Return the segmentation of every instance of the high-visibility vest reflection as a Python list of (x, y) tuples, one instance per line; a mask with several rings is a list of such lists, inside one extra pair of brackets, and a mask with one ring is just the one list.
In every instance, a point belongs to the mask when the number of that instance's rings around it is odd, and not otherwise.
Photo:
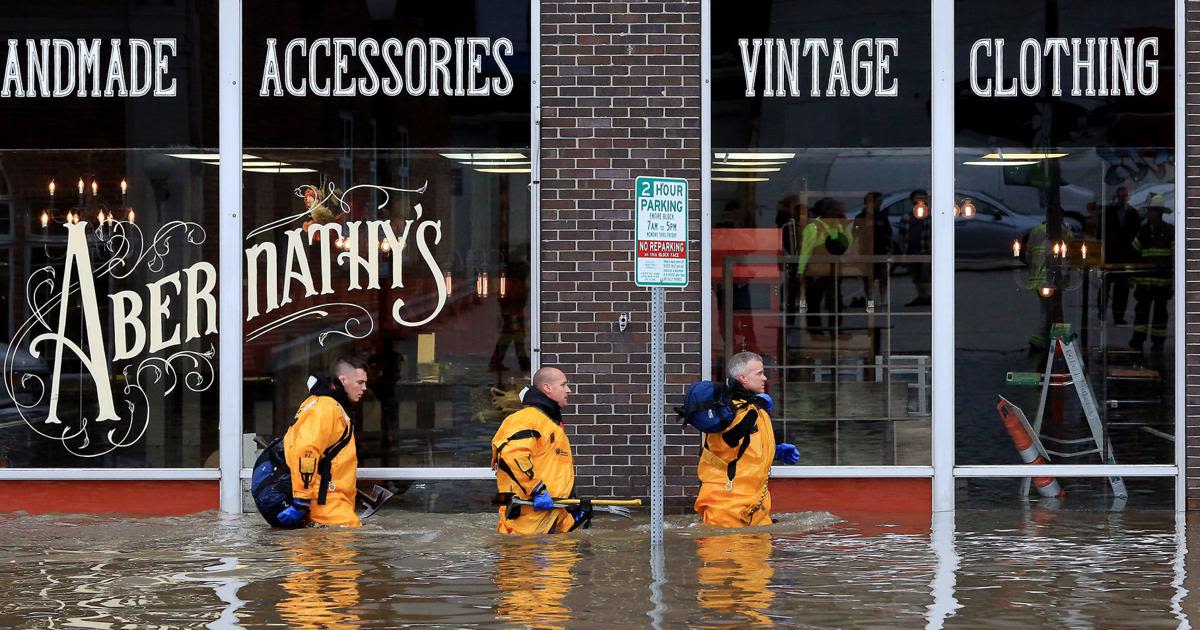
[(722, 613), (724, 624), (733, 620), (756, 625), (773, 625), (773, 621), (767, 614), (775, 594), (769, 588), (774, 571), (768, 561), (772, 552), (772, 536), (766, 533), (737, 533), (696, 538), (697, 550), (700, 563), (697, 569), (698, 599), (704, 609)]
[(574, 616), (564, 597), (576, 586), (574, 570), (581, 558), (578, 548), (579, 540), (565, 537), (555, 537), (552, 541), (540, 536), (506, 538), (500, 542), (495, 574), (493, 580), (499, 592), (497, 615), (503, 621), (526, 627), (554, 629), (566, 628)]
[(358, 628), (361, 623), (360, 617), (351, 611), (360, 603), (359, 583), (364, 572), (356, 561), (357, 553), (351, 546), (355, 533), (342, 530), (313, 528), (300, 531), (288, 536), (285, 554), (299, 570), (285, 577), (281, 585), (288, 595), (276, 604), (281, 616), (292, 628)]

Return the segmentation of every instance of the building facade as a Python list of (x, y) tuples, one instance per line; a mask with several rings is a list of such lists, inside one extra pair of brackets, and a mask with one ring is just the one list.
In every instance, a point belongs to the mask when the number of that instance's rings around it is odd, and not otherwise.
[[(10, 510), (179, 512), (239, 508), (257, 437), (282, 434), (304, 393), (306, 377), (343, 353), (367, 358), (371, 393), (355, 415), (362, 478), (446, 482), (465, 493), (487, 492), (490, 437), (538, 365), (562, 366), (576, 387), (567, 419), (583, 493), (646, 496), (650, 483), (650, 292), (634, 284), (636, 177), (673, 177), (688, 181), (688, 287), (666, 290), (667, 407), (697, 378), (719, 378), (734, 352), (757, 351), (767, 366), (777, 438), (798, 444), (802, 463), (772, 472), (777, 509), (927, 511), (1036, 503), (1098, 509), (1184, 509), (1197, 500), (1193, 401), (1185, 395), (1194, 372), (1184, 331), (1192, 300), (1184, 225), (1188, 85), (1184, 79), (1195, 37), (1180, 28), (1192, 6), (1166, 0), (1135, 5), (1058, 0), (905, 6), (867, 1), (826, 7), (794, 2), (452, 2), (421, 8), (371, 0), (332, 7), (257, 3), (113, 5), (53, 2), (6, 19), (0, 193), (6, 403), (0, 425), (0, 506)], [(667, 421), (664, 474), (667, 502), (683, 509), (695, 493), (699, 438), (691, 428)]]

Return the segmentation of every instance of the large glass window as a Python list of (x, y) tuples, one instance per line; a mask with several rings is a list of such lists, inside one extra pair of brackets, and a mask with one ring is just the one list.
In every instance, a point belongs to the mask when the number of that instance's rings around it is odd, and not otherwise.
[(1174, 223), (1181, 208), (1174, 195), (1174, 2), (1155, 0), (1135, 4), (1090, 0), (1021, 0), (1000, 2), (959, 2), (956, 9), (956, 237), (957, 319), (956, 342), (957, 463), (1169, 464), (1174, 462), (1174, 360), (1177, 344), (1171, 332), (1174, 293)]
[(360, 466), (488, 466), (495, 424), (519, 405), (516, 394), (530, 377), (530, 19), (528, 2), (451, 1), (434, 5), (387, 2), (315, 5), (301, 2), (250, 2), (244, 13), (244, 195), (246, 247), (245, 431), (266, 436), (284, 433), (306, 393), (308, 375), (325, 369), (338, 355), (354, 354), (368, 362), (368, 396), (350, 412), (355, 422)]
[(7, 4), (0, 20), (5, 75), (0, 89), (0, 232), (0, 330), (4, 385), (0, 395), (0, 467), (216, 467), (218, 447), (215, 378), (217, 339), (217, 174), (167, 155), (213, 152), (217, 136), (216, 87), (216, 4), (207, 3), (129, 4), (61, 2), (50, 5)]
[(767, 2), (750, 5), (722, 0), (712, 4), (712, 288), (712, 377), (723, 378), (727, 357), (746, 349), (764, 355), (778, 440), (797, 443), (807, 465), (928, 465), (931, 423), (930, 304), (930, 92), (929, 5), (874, 1), (842, 3)]

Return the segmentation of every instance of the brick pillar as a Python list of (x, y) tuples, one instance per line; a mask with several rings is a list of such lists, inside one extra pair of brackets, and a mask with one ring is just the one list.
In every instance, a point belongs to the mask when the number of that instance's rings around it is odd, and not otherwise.
[[(576, 386), (565, 419), (577, 460), (577, 485), (584, 494), (646, 496), (649, 491), (649, 290), (633, 285), (633, 180), (640, 175), (689, 179), (690, 288), (667, 290), (667, 404), (679, 405), (685, 384), (700, 377), (701, 338), (700, 305), (700, 2), (570, 2), (546, 0), (542, 3), (541, 220), (541, 351), (542, 365), (560, 366)], [(667, 497), (682, 506), (694, 495), (698, 437), (684, 432), (667, 412)], [(617, 323), (619, 313), (630, 313), (630, 325), (620, 333)]]

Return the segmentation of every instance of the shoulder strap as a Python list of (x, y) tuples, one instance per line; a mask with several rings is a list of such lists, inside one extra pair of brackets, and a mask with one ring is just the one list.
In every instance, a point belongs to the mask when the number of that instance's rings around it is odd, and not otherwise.
[(348, 420), (346, 427), (338, 440), (324, 451), (317, 464), (317, 470), (321, 477), (317, 503), (323, 506), (326, 502), (328, 488), (331, 478), (332, 461), (349, 443), (353, 436), (353, 426)]

